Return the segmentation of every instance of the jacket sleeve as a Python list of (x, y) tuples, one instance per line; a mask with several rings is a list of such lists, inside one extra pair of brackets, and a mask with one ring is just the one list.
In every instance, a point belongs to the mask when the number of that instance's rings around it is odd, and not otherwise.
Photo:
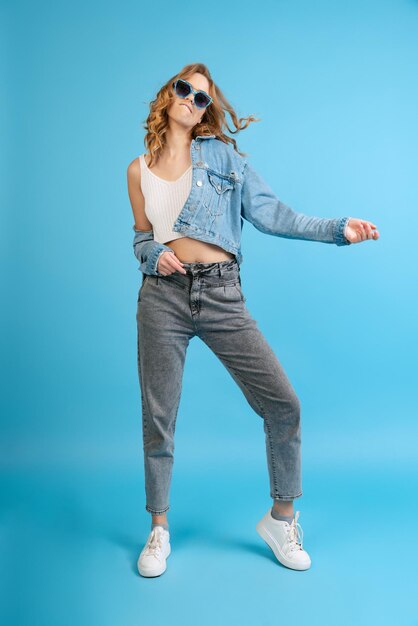
[(140, 264), (139, 269), (145, 274), (163, 276), (157, 269), (159, 258), (164, 251), (168, 250), (175, 251), (168, 246), (154, 241), (153, 235), (153, 230), (145, 231), (136, 230), (134, 225), (133, 229), (135, 233), (133, 244), (134, 253)]
[(286, 238), (301, 239), (326, 243), (334, 243), (339, 246), (350, 245), (350, 241), (345, 237), (346, 227), (350, 217), (332, 218), (323, 218), (315, 217), (296, 212), (279, 200), (265, 181), (258, 175), (250, 164), (246, 160), (243, 172), (243, 179), (241, 195), (241, 215), (263, 233)]

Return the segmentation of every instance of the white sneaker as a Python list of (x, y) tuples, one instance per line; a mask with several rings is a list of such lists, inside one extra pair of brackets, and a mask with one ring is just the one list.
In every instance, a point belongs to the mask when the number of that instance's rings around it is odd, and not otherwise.
[(139, 556), (137, 563), (139, 573), (143, 576), (147, 577), (160, 576), (166, 569), (166, 559), (169, 555), (171, 551), (171, 547), (169, 542), (170, 536), (169, 531), (161, 526), (157, 525), (150, 532), (145, 545)]
[(279, 562), (289, 568), (297, 570), (307, 570), (311, 565), (311, 560), (308, 554), (303, 548), (303, 531), (298, 521), (299, 511), (297, 511), (290, 525), (285, 521), (276, 520), (271, 514), (270, 508), (260, 521), (256, 524), (256, 530), (272, 550)]

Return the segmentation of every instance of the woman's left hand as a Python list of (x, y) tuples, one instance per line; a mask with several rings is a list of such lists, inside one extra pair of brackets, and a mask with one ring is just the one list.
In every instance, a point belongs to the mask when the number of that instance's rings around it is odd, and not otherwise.
[(380, 236), (376, 225), (369, 221), (356, 218), (350, 218), (346, 226), (345, 236), (350, 243), (357, 243), (361, 242), (365, 240), (372, 239), (377, 240)]

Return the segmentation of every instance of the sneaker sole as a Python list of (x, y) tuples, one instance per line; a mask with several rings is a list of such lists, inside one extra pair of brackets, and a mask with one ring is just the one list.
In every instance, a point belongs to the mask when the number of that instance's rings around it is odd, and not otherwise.
[(257, 523), (256, 528), (257, 532), (270, 548), (280, 563), (289, 568), (295, 570), (302, 571), (310, 568), (311, 563), (307, 566), (300, 564), (296, 564), (288, 559), (283, 553), (275, 539), (262, 521)]
[[(162, 569), (158, 569), (148, 570), (141, 568), (139, 563), (139, 559), (138, 558), (137, 567), (139, 572), (141, 576), (146, 577), (155, 577), (159, 576), (165, 572), (167, 568), (167, 564), (165, 563)], [(171, 546), (172, 545), (168, 544), (168, 550), (166, 555), (166, 559), (167, 559), (171, 552)]]

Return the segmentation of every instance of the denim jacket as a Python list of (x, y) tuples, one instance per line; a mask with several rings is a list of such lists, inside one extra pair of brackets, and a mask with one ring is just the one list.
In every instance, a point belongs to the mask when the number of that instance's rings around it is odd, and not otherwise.
[[(218, 245), (236, 256), (238, 264), (242, 263), (243, 257), (241, 251), (241, 233), (243, 226), (243, 218), (254, 225), (260, 231), (270, 235), (288, 238), (333, 243), (338, 246), (351, 245), (345, 236), (345, 227), (350, 217), (330, 218), (313, 217), (293, 210), (279, 200), (268, 185), (253, 168), (248, 161), (236, 152), (232, 145), (226, 144), (212, 135), (201, 135), (192, 140), (190, 148), (192, 167), (192, 183), (190, 193), (173, 226), (173, 230), (195, 239)], [(145, 274), (161, 276), (157, 269), (159, 257), (166, 250), (174, 250), (166, 245), (153, 240), (153, 230), (139, 231), (133, 226), (135, 233), (133, 243), (134, 253), (140, 263), (139, 269)]]

